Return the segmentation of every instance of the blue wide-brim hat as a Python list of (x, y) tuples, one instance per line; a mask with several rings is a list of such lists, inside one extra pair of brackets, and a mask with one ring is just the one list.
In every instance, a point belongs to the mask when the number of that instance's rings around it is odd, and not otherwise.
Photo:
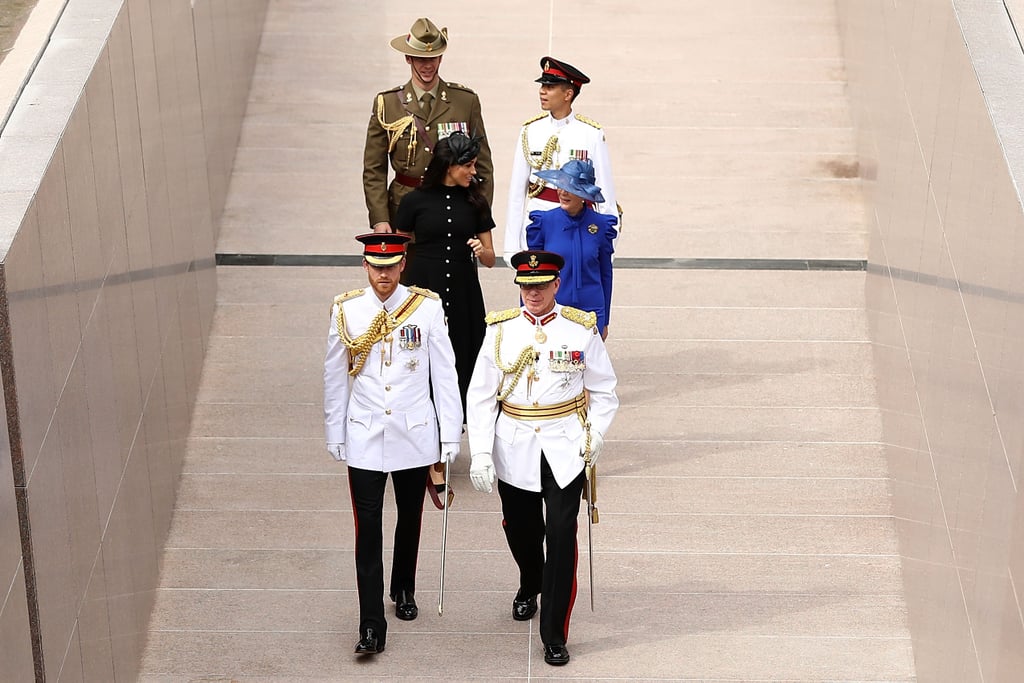
[(538, 171), (534, 174), (552, 186), (561, 189), (593, 203), (603, 203), (604, 199), (600, 187), (595, 184), (595, 173), (593, 165), (589, 160), (583, 160), (571, 159), (559, 169)]

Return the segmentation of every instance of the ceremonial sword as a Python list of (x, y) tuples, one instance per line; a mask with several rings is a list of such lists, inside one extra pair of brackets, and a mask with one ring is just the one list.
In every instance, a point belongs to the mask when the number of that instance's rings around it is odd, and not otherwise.
[(590, 581), (590, 602), (591, 610), (594, 611), (594, 571), (592, 525), (599, 523), (599, 513), (596, 504), (597, 495), (596, 474), (596, 465), (591, 463), (591, 446), (590, 425), (589, 421), (585, 423), (586, 433), (585, 449), (584, 456), (586, 481), (584, 491), (584, 497), (587, 501), (588, 539), (588, 550)]
[(446, 540), (448, 524), (448, 511), (450, 506), (451, 498), (449, 495), (449, 464), (446, 462), (444, 466), (444, 485), (445, 483), (441, 547), (440, 574), (440, 580), (438, 610), (439, 617), (443, 614), (444, 580), (446, 548)]

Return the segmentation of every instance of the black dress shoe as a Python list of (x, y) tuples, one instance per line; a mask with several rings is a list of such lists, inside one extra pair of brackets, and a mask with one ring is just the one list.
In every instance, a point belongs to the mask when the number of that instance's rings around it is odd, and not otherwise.
[(411, 592), (402, 590), (392, 597), (396, 604), (395, 613), (397, 618), (407, 621), (415, 620), (418, 615), (418, 608), (415, 602), (413, 593)]
[(384, 641), (373, 628), (366, 628), (363, 632), (359, 641), (355, 647), (355, 654), (375, 654), (381, 652), (385, 649)]
[(536, 614), (538, 607), (536, 595), (525, 597), (521, 588), (517, 593), (512, 604), (512, 615), (514, 620), (521, 621), (529, 620)]
[(550, 665), (557, 666), (566, 665), (571, 658), (567, 649), (564, 645), (544, 645), (544, 661)]

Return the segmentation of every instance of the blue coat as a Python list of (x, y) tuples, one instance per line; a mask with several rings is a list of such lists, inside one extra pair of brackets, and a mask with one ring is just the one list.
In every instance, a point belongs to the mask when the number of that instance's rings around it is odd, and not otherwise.
[(609, 322), (612, 292), (612, 268), (613, 240), (617, 233), (614, 227), (618, 220), (616, 216), (599, 213), (586, 206), (575, 218), (560, 207), (545, 211), (532, 211), (529, 215), (530, 222), (526, 229), (528, 249), (540, 249), (558, 253), (566, 260), (561, 273), (561, 284), (555, 300), (563, 306), (570, 306), (596, 313), (598, 330), (602, 332)]

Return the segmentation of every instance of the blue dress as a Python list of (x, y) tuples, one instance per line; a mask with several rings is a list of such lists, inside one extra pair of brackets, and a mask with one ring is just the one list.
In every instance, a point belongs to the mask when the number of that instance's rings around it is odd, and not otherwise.
[(561, 283), (555, 299), (559, 304), (597, 313), (598, 330), (602, 331), (608, 325), (612, 293), (612, 268), (613, 240), (617, 233), (615, 226), (618, 217), (597, 212), (586, 206), (575, 218), (559, 207), (546, 211), (532, 211), (529, 215), (530, 222), (526, 229), (528, 248), (556, 252), (566, 260), (561, 273)]

